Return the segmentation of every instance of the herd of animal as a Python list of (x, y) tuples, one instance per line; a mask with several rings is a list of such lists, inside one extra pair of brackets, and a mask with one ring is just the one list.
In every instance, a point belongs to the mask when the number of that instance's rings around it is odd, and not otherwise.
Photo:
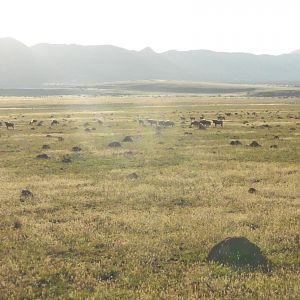
[(197, 120), (192, 121), (191, 123), (191, 127), (195, 126), (199, 128), (199, 129), (203, 129), (209, 127), (213, 124), (214, 124), (216, 128), (217, 125), (221, 125), (219, 126), (223, 127), (223, 120), (219, 120), (215, 119), (211, 121), (203, 119), (203, 120), (200, 119), (199, 121)]
[[(218, 116), (218, 118), (211, 121), (207, 120), (202, 117), (201, 116), (199, 121), (198, 119), (197, 121), (195, 117), (190, 117), (191, 122), (190, 123), (190, 127), (197, 127), (200, 129), (205, 129), (213, 124), (216, 126), (219, 125), (223, 128), (223, 121), (225, 118), (221, 116)], [(139, 118), (138, 120), (138, 124), (143, 126), (147, 125), (166, 128), (175, 126), (175, 122), (168, 120), (147, 119), (143, 119)], [(29, 126), (30, 125), (42, 126), (44, 123), (44, 121), (35, 119), (33, 119), (29, 122)], [(4, 122), (4, 123), (7, 129), (13, 129), (15, 128), (15, 124), (13, 122), (5, 121)], [(52, 119), (50, 124), (51, 126), (58, 125), (59, 121), (55, 119)], [(186, 123), (186, 119), (184, 116), (180, 116), (181, 124)], [(99, 124), (103, 124), (103, 121), (102, 121), (98, 119), (97, 120)], [(0, 123), (2, 126), (1, 122)]]
[[(226, 118), (222, 116), (218, 116), (217, 119), (214, 119), (211, 121), (205, 119), (201, 115), (200, 120), (196, 120), (196, 118), (191, 116), (190, 118), (191, 122), (190, 123), (190, 127), (197, 127), (200, 129), (205, 129), (213, 124), (216, 126), (219, 125), (223, 128), (223, 123), (225, 119)], [(144, 125), (144, 126), (148, 124), (151, 126), (168, 127), (173, 127), (175, 126), (175, 122), (168, 120), (164, 121), (166, 120), (147, 119), (143, 119), (139, 118), (138, 121), (139, 125)], [(186, 117), (182, 116), (180, 116), (181, 124), (185, 124), (187, 121), (186, 122)]]
[[(29, 125), (33, 125), (42, 126), (44, 122), (45, 121), (39, 121), (35, 119), (32, 119), (29, 123)], [(15, 128), (15, 124), (13, 122), (5, 121), (4, 122), (4, 123), (7, 129), (13, 129)], [(56, 120), (51, 120), (50, 126), (57, 125), (60, 123)], [(2, 125), (1, 121), (0, 124)]]
[[(209, 120), (207, 120), (203, 117), (205, 116), (200, 116), (199, 120), (195, 120), (197, 119), (194, 117), (190, 117), (191, 122), (190, 127), (197, 127), (200, 129), (205, 129), (209, 127), (213, 124), (216, 126), (219, 125), (222, 127), (223, 127), (223, 122), (225, 119), (225, 117), (223, 116), (218, 116), (217, 119)], [(181, 123), (185, 123), (186, 122), (186, 118), (182, 116), (181, 119)]]
[(175, 125), (176, 124), (172, 121), (168, 120), (164, 120), (148, 119), (144, 120), (139, 118), (138, 123), (140, 124), (138, 125), (143, 125), (150, 124), (151, 126), (156, 125), (154, 126), (167, 127), (174, 127)]
[[(226, 118), (232, 115), (238, 116), (241, 119), (243, 119), (243, 124), (249, 125), (249, 121), (244, 119), (252, 118), (260, 119), (266, 123), (265, 116), (261, 116), (256, 112), (247, 112), (241, 111), (241, 113), (235, 112), (226, 112), (222, 114), (218, 113), (214, 119), (206, 120), (203, 114), (197, 118), (191, 115), (187, 117), (182, 115), (178, 117), (181, 125), (189, 125), (190, 128), (206, 129), (212, 126), (216, 127), (218, 126), (223, 127), (226, 115)], [(134, 120), (140, 125), (145, 126), (150, 125), (151, 127), (154, 126), (158, 128), (169, 128), (175, 126), (175, 122), (170, 120), (163, 120), (148, 118), (139, 118)], [(0, 126), (5, 125), (7, 129), (15, 129), (15, 123), (10, 121), (0, 121)], [(45, 121), (33, 119), (29, 123), (29, 125), (41, 126), (47, 122)], [(50, 119), (50, 126), (60, 125), (60, 121), (54, 119)], [(93, 120), (99, 124), (99, 125), (103, 125), (103, 120), (96, 118)], [(290, 114), (286, 116), (289, 118), (300, 119), (300, 115), (294, 116)], [(279, 111), (277, 111), (273, 116), (278, 119), (282, 119), (282, 116), (278, 115)], [(61, 119), (63, 124), (68, 119)], [(265, 124), (260, 127), (271, 127)], [(270, 115), (271, 111), (264, 111)], [(70, 119), (70, 114), (65, 117)], [(89, 128), (86, 128), (86, 132), (90, 130)], [(85, 123), (84, 126), (88, 125), (90, 123)], [(55, 116), (50, 116), (52, 118)], [(94, 130), (96, 128), (91, 128)]]

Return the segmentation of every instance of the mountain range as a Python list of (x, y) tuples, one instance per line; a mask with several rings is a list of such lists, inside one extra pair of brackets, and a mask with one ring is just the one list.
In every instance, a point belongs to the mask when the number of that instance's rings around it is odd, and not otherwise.
[(294, 51), (288, 54), (278, 55), (257, 55), (245, 53), (229, 53), (204, 50), (179, 51), (173, 50), (157, 54), (150, 48), (146, 48), (141, 51), (133, 51), (110, 45), (96, 46), (67, 45), (59, 44), (40, 44), (30, 47), (12, 38), (1, 38), (0, 43), (0, 88), (26, 88), (60, 84), (75, 85), (87, 84), (91, 85), (106, 82), (156, 79), (237, 83), (291, 83), (296, 84), (300, 83), (300, 50)]

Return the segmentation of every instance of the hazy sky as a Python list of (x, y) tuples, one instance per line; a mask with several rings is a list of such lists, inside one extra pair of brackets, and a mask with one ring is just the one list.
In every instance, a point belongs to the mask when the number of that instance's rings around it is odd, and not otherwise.
[(300, 40), (299, 36), (300, 26), (300, 0), (156, 0), (0, 0), (0, 37), (13, 37), (29, 45), (45, 42), (52, 43), (71, 43), (87, 45), (95, 45), (110, 44), (130, 49), (139, 50), (150, 45), (155, 51), (160, 52), (172, 49), (184, 50), (193, 49), (207, 49), (222, 51), (281, 54), (300, 48)]

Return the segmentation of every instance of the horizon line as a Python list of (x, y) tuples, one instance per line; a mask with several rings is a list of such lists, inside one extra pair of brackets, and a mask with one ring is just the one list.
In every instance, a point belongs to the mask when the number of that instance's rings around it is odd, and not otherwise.
[(244, 51), (229, 51), (213, 50), (205, 48), (192, 49), (184, 50), (175, 49), (171, 49), (164, 51), (156, 51), (150, 46), (143, 47), (143, 48), (139, 50), (135, 49), (132, 49), (121, 46), (110, 44), (91, 44), (69, 43), (56, 43), (42, 42), (36, 43), (32, 45), (27, 44), (17, 39), (10, 36), (5, 36), (7, 37), (0, 37), (0, 40), (4, 40), (6, 39), (15, 41), (29, 48), (30, 48), (41, 45), (65, 46), (69, 46), (90, 47), (97, 47), (108, 46), (122, 49), (130, 51), (141, 52), (146, 51), (151, 52), (151, 51), (155, 53), (156, 54), (161, 54), (172, 51), (181, 52), (204, 51), (217, 53), (238, 54), (247, 54), (257, 56), (278, 56), (291, 54), (295, 53), (299, 51), (300, 53), (300, 49), (295, 49), (289, 52), (285, 52), (280, 54), (260, 53), (260, 54)]

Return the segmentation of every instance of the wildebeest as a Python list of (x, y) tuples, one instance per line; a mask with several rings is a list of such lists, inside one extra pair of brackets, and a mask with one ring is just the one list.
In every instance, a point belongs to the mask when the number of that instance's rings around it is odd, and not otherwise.
[(204, 125), (201, 121), (202, 120), (198, 121), (196, 120), (191, 122), (191, 126), (189, 127), (195, 126), (199, 128), (197, 129), (201, 129), (205, 130), (207, 126)]
[(163, 126), (164, 128), (165, 124), (165, 121), (164, 120), (160, 120), (159, 122), (158, 120), (158, 125), (161, 126)]
[(221, 125), (219, 126), (223, 127), (223, 120), (212, 120), (212, 121), (216, 128), (217, 125)]
[(14, 123), (10, 122), (5, 122), (7, 121), (4, 122), (7, 129), (11, 127), (13, 130), (14, 128)]
[(176, 124), (172, 121), (168, 120), (164, 121), (165, 120), (160, 120), (159, 122), (158, 120), (158, 125), (164, 127), (174, 127), (175, 125)]
[(225, 120), (225, 117), (221, 115), (220, 115), (216, 117), (218, 118), (216, 119), (221, 120)]
[(175, 125), (176, 124), (172, 121), (169, 120), (165, 121), (165, 126), (168, 127), (174, 127)]
[(144, 125), (144, 120), (142, 119), (138, 119), (139, 126), (140, 125)]
[(212, 126), (211, 125), (211, 121), (203, 119), (198, 122), (206, 127)]
[(158, 121), (153, 119), (148, 119), (147, 121), (152, 127), (152, 125), (156, 125), (157, 127)]
[(191, 122), (191, 126), (199, 126), (200, 122), (195, 120)]
[(54, 119), (54, 120), (51, 121), (51, 126), (56, 125), (60, 124), (59, 123), (58, 121)]

